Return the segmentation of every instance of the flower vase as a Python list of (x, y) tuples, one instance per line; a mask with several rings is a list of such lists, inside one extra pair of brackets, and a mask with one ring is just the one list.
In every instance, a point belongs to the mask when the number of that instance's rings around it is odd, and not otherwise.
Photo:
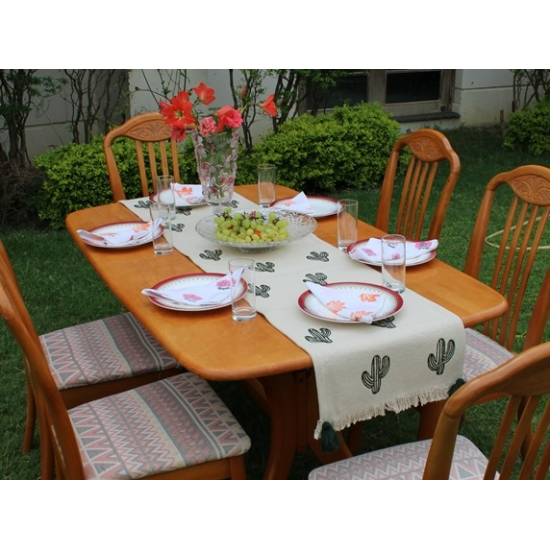
[(226, 130), (219, 133), (213, 133), (207, 136), (202, 135), (196, 130), (192, 130), (191, 135), (194, 147), (198, 175), (206, 202), (212, 206), (215, 214), (222, 213), (232, 200), (234, 189), (237, 166), (239, 130)]

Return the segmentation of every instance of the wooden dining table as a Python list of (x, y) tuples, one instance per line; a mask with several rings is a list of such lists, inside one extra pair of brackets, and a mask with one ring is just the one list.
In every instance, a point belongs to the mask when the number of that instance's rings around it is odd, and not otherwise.
[[(178, 251), (161, 257), (154, 257), (151, 244), (128, 249), (107, 249), (89, 246), (76, 234), (79, 229), (89, 229), (106, 224), (137, 219), (136, 215), (119, 202), (72, 212), (66, 219), (66, 227), (85, 256), (109, 288), (121, 302), (186, 369), (210, 381), (244, 381), (253, 396), (269, 415), (271, 426), (269, 454), (264, 479), (286, 479), (296, 454), (311, 449), (320, 461), (326, 463), (351, 455), (342, 439), (339, 450), (324, 454), (319, 440), (313, 438), (314, 426), (318, 419), (318, 408), (312, 359), (306, 352), (274, 327), (261, 315), (249, 323), (232, 322), (230, 308), (188, 313), (161, 308), (141, 294), (142, 289), (180, 274), (197, 273), (202, 271), (186, 256)], [(466, 328), (500, 316), (509, 307), (503, 296), (478, 280), (436, 258), (407, 271), (407, 287), (459, 316)], [(432, 436), (442, 405), (441, 401), (422, 406), (418, 438), (423, 439)], [(336, 215), (317, 219), (316, 236), (336, 247)], [(360, 240), (383, 235), (382, 231), (364, 222), (359, 222), (358, 236)], [(236, 187), (236, 193), (257, 203), (257, 185), (245, 185)], [(276, 199), (294, 196), (296, 192), (282, 186), (276, 186)]]

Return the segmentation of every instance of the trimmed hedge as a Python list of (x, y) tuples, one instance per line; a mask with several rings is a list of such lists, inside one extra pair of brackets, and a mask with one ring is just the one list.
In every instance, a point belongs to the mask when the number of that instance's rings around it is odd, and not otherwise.
[(550, 101), (543, 101), (526, 110), (514, 112), (511, 116), (506, 128), (504, 146), (514, 150), (523, 150), (537, 156), (550, 152)]

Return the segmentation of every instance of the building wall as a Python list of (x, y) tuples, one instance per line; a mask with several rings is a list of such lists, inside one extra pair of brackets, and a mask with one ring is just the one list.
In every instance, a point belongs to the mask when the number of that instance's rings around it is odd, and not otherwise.
[[(404, 132), (429, 125), (446, 128), (462, 125), (482, 125), (499, 124), (502, 112), (506, 120), (510, 114), (513, 98), (513, 74), (507, 69), (457, 69), (453, 110), (460, 114), (460, 118), (446, 121), (421, 122), (402, 126)], [(72, 138), (69, 126), (71, 118), (71, 107), (67, 100), (67, 90), (60, 95), (47, 99), (42, 107), (34, 110), (29, 117), (27, 128), (28, 149), (31, 157), (70, 142)], [(131, 92), (130, 114), (153, 111), (158, 109), (157, 100), (163, 97), (153, 92), (161, 89), (161, 80), (157, 69), (132, 69), (130, 75), (129, 88)], [(228, 69), (188, 69), (187, 74), (189, 86), (194, 86), (203, 81), (217, 91), (217, 105), (231, 104)], [(255, 136), (260, 136), (270, 127), (269, 122), (260, 120), (254, 127)], [(43, 69), (39, 74), (59, 78), (63, 76), (62, 69)], [(163, 70), (166, 83), (174, 70)], [(269, 83), (266, 84), (267, 93), (271, 93)], [(178, 91), (174, 83), (173, 90), (174, 95)], [(0, 130), (0, 139), (6, 139)]]

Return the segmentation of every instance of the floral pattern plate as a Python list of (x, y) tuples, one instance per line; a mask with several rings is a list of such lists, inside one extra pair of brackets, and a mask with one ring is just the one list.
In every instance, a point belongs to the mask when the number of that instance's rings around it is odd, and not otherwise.
[[(103, 225), (89, 230), (90, 233), (100, 236), (110, 233), (115, 233), (129, 230), (143, 225), (148, 222), (140, 221), (128, 221)], [(103, 241), (99, 241), (96, 243), (91, 240), (86, 240), (86, 244), (102, 248), (121, 249), (137, 247), (152, 242), (151, 234), (136, 241), (132, 241), (115, 245)], [(162, 224), (157, 230), (157, 236), (161, 235), (163, 231)]]
[[(409, 267), (423, 264), (428, 262), (435, 258), (437, 251), (433, 250), (414, 258), (406, 261), (406, 266)], [(381, 267), (381, 262), (376, 260), (359, 259), (351, 258), (355, 261), (368, 265), (377, 267)], [(366, 239), (352, 244), (348, 247), (346, 251), (348, 255), (357, 247), (363, 245), (367, 243), (369, 239)]]
[[(314, 209), (314, 213), (307, 214), (314, 218), (328, 217), (337, 213), (340, 207), (339, 202), (335, 199), (317, 196), (308, 196), (307, 198), (311, 207)], [(289, 198), (277, 200), (269, 206), (275, 208), (289, 199)]]
[[(196, 273), (177, 276), (160, 282), (152, 287), (154, 290), (173, 289), (182, 289), (212, 282), (224, 277), (227, 274), (219, 273)], [(163, 308), (178, 311), (192, 312), (213, 310), (226, 307), (231, 305), (231, 293), (228, 291), (226, 300), (218, 303), (200, 306), (194, 306), (187, 304), (162, 298), (153, 297), (149, 296), (149, 300), (156, 305)], [(248, 290), (244, 283), (241, 282), (240, 297), (242, 297)]]
[[(367, 283), (355, 282), (339, 282), (326, 285), (326, 286), (339, 289), (365, 291), (372, 293), (377, 293), (385, 296), (384, 304), (380, 311), (374, 316), (374, 322), (383, 320), (394, 315), (400, 311), (403, 305), (403, 299), (400, 294), (379, 285)], [(308, 290), (301, 295), (298, 300), (298, 304), (304, 313), (318, 319), (337, 323), (350, 324), (365, 324), (361, 321), (355, 321), (341, 317), (330, 311)]]

